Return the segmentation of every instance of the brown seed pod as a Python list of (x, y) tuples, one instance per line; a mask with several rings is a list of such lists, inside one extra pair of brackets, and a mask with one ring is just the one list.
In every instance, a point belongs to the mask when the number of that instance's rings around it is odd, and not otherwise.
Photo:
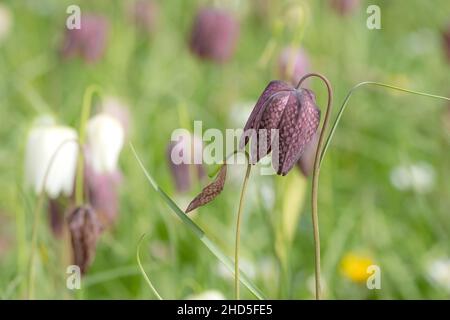
[(102, 228), (97, 218), (95, 211), (88, 205), (84, 205), (76, 208), (68, 217), (69, 229), (71, 237), (74, 264), (80, 267), (81, 273), (85, 274), (88, 268), (92, 263), (95, 256), (97, 240), (102, 230)]
[(214, 200), (222, 191), (225, 183), (227, 170), (227, 166), (225, 163), (221, 168), (214, 181), (208, 185), (203, 189), (201, 193), (194, 198), (186, 209), (185, 213), (187, 213)]

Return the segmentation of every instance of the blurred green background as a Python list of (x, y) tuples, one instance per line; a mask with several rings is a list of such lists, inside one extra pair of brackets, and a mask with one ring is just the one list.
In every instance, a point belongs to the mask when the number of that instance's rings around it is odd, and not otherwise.
[[(450, 65), (443, 52), (441, 32), (450, 19), (450, 3), (446, 0), (427, 1), (391, 0), (361, 1), (360, 7), (345, 17), (332, 10), (327, 1), (215, 1), (234, 13), (240, 23), (240, 34), (236, 52), (228, 63), (219, 65), (198, 59), (189, 51), (188, 38), (197, 9), (209, 1), (157, 1), (159, 11), (155, 31), (150, 35), (137, 30), (127, 15), (127, 7), (133, 1), (16, 0), (0, 2), (11, 11), (11, 31), (0, 43), (0, 298), (24, 298), (33, 211), (37, 197), (24, 185), (23, 160), (27, 132), (33, 119), (43, 113), (53, 113), (61, 123), (78, 127), (83, 94), (88, 85), (98, 84), (106, 95), (118, 97), (129, 106), (133, 124), (128, 141), (132, 141), (148, 170), (182, 208), (200, 191), (204, 181), (185, 195), (176, 194), (166, 156), (166, 149), (173, 129), (192, 126), (193, 120), (203, 120), (203, 128), (240, 128), (245, 124), (239, 107), (253, 104), (269, 81), (277, 78), (277, 56), (286, 45), (301, 46), (308, 54), (312, 71), (322, 73), (330, 79), (335, 92), (335, 112), (352, 86), (363, 81), (373, 80), (445, 96), (450, 94)], [(321, 173), (319, 198), (324, 296), (330, 299), (383, 299), (450, 298), (450, 284), (434, 281), (429, 272), (430, 263), (450, 257), (450, 200), (449, 113), (445, 102), (366, 86), (354, 94), (325, 159)], [(147, 272), (163, 297), (174, 299), (184, 298), (212, 289), (220, 291), (226, 298), (233, 298), (233, 277), (202, 244), (173, 214), (149, 185), (131, 152), (127, 141), (119, 159), (124, 179), (120, 191), (120, 214), (115, 226), (101, 236), (95, 261), (82, 281), (82, 290), (67, 290), (61, 256), (70, 255), (67, 244), (54, 238), (48, 227), (46, 212), (42, 212), (36, 279), (36, 298), (154, 299), (139, 271), (135, 258), (138, 239), (144, 232), (149, 234), (142, 249), (142, 259)], [(242, 267), (269, 298), (313, 299), (313, 247), (310, 211), (310, 183), (296, 169), (286, 177), (258, 175), (255, 169), (250, 184), (242, 229), (241, 252)], [(110, 27), (105, 56), (94, 65), (80, 59), (62, 60), (57, 53), (65, 33), (66, 7), (77, 3), (83, 12), (93, 12), (108, 17)], [(235, 220), (243, 169), (230, 167), (230, 176), (223, 192), (216, 200), (195, 212), (194, 219), (229, 256), (233, 256)], [(424, 162), (430, 168), (432, 184), (428, 191), (398, 190), (390, 181), (395, 167)], [(352, 279), (352, 264), (365, 263), (351, 260), (352, 256), (371, 261), (382, 269), (381, 290), (367, 290), (365, 282)], [(369, 30), (366, 26), (368, 4), (376, 4), (381, 7), (382, 30)], [(326, 100), (326, 93), (320, 81), (310, 81), (322, 111)], [(248, 290), (242, 287), (243, 298), (254, 298)], [(292, 18), (290, 14), (294, 7), (301, 14)], [(350, 267), (341, 261), (350, 255)]]

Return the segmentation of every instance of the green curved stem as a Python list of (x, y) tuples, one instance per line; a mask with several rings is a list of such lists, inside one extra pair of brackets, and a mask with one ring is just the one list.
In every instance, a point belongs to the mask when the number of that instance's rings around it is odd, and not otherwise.
[(347, 106), (348, 102), (354, 91), (363, 86), (368, 85), (372, 85), (377, 86), (408, 93), (432, 98), (445, 100), (450, 101), (450, 98), (442, 96), (430, 94), (422, 92), (415, 91), (395, 86), (377, 82), (369, 81), (365, 81), (367, 82), (362, 82), (354, 86), (349, 92), (345, 98), (336, 118), (332, 126), (321, 154), (320, 160), (320, 164), (322, 163), (323, 159), (337, 128), (337, 126), (341, 118), (343, 113)]
[[(101, 88), (96, 85), (90, 85), (86, 90), (84, 94), (80, 121), (79, 134), (79, 142), (82, 147), (85, 143), (86, 135), (86, 128), (87, 122), (91, 113), (91, 108), (93, 95), (96, 93), (101, 96)], [(76, 181), (75, 200), (77, 206), (82, 205), (83, 201), (84, 177), (84, 158), (83, 153), (80, 153), (78, 158), (77, 167)]]
[(235, 296), (236, 300), (239, 300), (239, 293), (240, 289), (239, 276), (240, 273), (239, 268), (239, 263), (240, 241), (240, 231), (242, 212), (245, 194), (251, 170), (251, 165), (248, 160), (246, 171), (240, 195), (239, 205), (238, 209), (236, 226), (235, 245)]
[(137, 263), (138, 263), (140, 270), (150, 288), (155, 295), (159, 300), (164, 300), (155, 288), (147, 275), (142, 265), (140, 257), (140, 248), (143, 241), (147, 234), (143, 234), (140, 239), (138, 243), (136, 254)]
[(318, 190), (319, 184), (320, 162), (320, 156), (324, 141), (325, 135), (330, 119), (332, 108), (332, 99), (333, 95), (331, 85), (327, 78), (320, 74), (315, 73), (311, 73), (302, 77), (296, 87), (299, 88), (302, 82), (309, 77), (317, 77), (323, 81), (327, 87), (328, 99), (325, 117), (322, 127), (315, 156), (312, 184), (312, 195), (311, 199), (312, 211), (312, 217), (314, 241), (315, 255), (315, 296), (316, 300), (320, 300), (321, 296), (321, 283), (320, 260), (320, 240), (318, 214)]
[(45, 188), (51, 168), (55, 159), (57, 155), (64, 145), (70, 142), (75, 142), (79, 145), (77, 140), (69, 139), (62, 142), (53, 153), (45, 172), (44, 177), (38, 199), (33, 211), (33, 223), (32, 228), (31, 243), (29, 263), (28, 267), (27, 296), (26, 294), (27, 299), (32, 299), (34, 295), (34, 280), (35, 274), (34, 261), (35, 253), (37, 245), (37, 237), (39, 221), (39, 213), (43, 204), (45, 197)]

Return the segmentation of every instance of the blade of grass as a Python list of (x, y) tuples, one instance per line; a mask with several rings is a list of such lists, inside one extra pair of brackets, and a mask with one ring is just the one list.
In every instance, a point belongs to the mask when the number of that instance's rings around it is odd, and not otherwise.
[(153, 285), (151, 281), (147, 275), (143, 266), (141, 262), (140, 255), (140, 248), (144, 239), (147, 235), (148, 234), (143, 234), (140, 239), (138, 243), (136, 254), (137, 263), (138, 263), (140, 270), (146, 281), (148, 285), (154, 294), (159, 300), (163, 300), (163, 299), (159, 293)]
[[(156, 182), (149, 173), (148, 173), (136, 152), (132, 144), (130, 143), (131, 150), (138, 163), (150, 184), (153, 187), (172, 210), (181, 220), (185, 226), (193, 232), (199, 239), (211, 252), (217, 258), (234, 274), (234, 263), (215, 243), (210, 240), (202, 229), (181, 210), (169, 196), (161, 189), (159, 187)], [(257, 288), (241, 270), (240, 282), (250, 290), (258, 299), (263, 300), (265, 295)]]

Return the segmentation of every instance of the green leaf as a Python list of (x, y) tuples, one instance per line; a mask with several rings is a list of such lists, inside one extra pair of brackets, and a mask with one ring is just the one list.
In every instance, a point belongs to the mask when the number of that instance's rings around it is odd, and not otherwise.
[[(155, 189), (162, 198), (172, 210), (181, 220), (187, 228), (191, 230), (208, 249), (234, 274), (234, 263), (215, 243), (210, 240), (203, 230), (180, 209), (176, 204), (157, 184), (153, 177), (148, 173), (136, 152), (132, 144), (130, 142), (130, 146), (133, 153), (151, 186)], [(250, 290), (258, 299), (263, 300), (265, 295), (257, 288), (241, 270), (240, 282)]]

